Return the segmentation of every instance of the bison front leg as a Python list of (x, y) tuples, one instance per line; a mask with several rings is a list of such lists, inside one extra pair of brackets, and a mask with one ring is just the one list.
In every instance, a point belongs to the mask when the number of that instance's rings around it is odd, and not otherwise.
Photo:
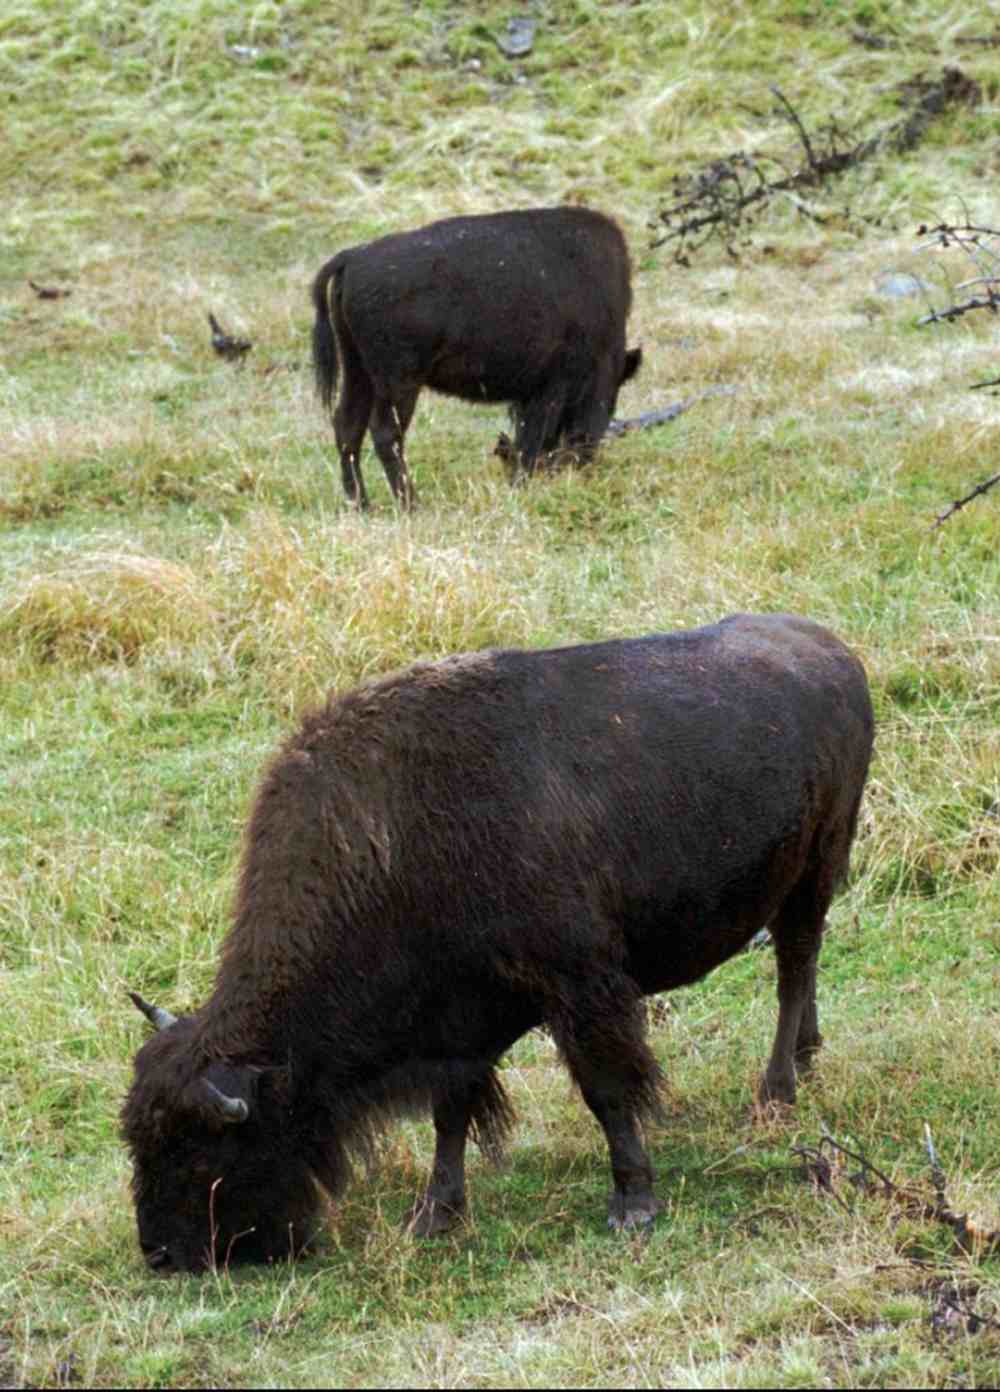
[(517, 407), (515, 411), (514, 465), (510, 481), (517, 483), (536, 472), (539, 456), (551, 451), (558, 442), (559, 425), (565, 403), (566, 393), (564, 388), (555, 387)]
[(406, 1226), (417, 1237), (430, 1237), (443, 1233), (460, 1221), (465, 1211), (465, 1152), (472, 1109), (468, 1104), (456, 1104), (452, 1101), (435, 1105), (433, 1113), (436, 1139), (435, 1153), (431, 1179), (427, 1189), (410, 1214)]
[(563, 425), (567, 445), (578, 457), (582, 465), (589, 463), (607, 430), (612, 413), (613, 393), (604, 390), (589, 392), (567, 412)]
[(654, 1173), (640, 1136), (636, 1115), (626, 1106), (598, 1094), (584, 1092), (584, 1099), (601, 1125), (607, 1140), (614, 1186), (608, 1198), (608, 1227), (613, 1231), (643, 1230), (651, 1226), (660, 1207), (653, 1191)]

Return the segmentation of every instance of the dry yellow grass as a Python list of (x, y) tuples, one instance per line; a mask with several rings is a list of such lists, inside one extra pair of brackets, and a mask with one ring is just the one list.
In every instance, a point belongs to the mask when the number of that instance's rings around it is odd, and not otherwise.
[(13, 591), (0, 608), (0, 639), (9, 654), (15, 649), (25, 649), (42, 661), (79, 662), (131, 662), (158, 640), (198, 642), (213, 626), (218, 617), (205, 600), (192, 569), (162, 559), (126, 552), (101, 550), (76, 555), (48, 573), (32, 575)]

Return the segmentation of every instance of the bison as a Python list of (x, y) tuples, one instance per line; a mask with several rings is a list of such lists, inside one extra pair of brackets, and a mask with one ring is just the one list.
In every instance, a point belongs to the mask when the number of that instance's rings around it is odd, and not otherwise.
[(846, 868), (872, 747), (873, 717), (863, 667), (831, 632), (797, 615), (737, 615), (698, 630), (535, 651), (490, 650), (423, 664), (326, 701), (277, 752), (258, 789), (246, 832), (234, 914), (210, 1000), (180, 1019), (133, 996), (158, 1031), (139, 1050), (121, 1124), (131, 1155), (140, 1245), (151, 1268), (167, 1273), (223, 1262), (277, 1260), (306, 1249), (317, 1230), (322, 1189), (335, 1196), (346, 1182), (351, 1154), (366, 1150), (391, 1114), (431, 1111), (437, 1143), (429, 1185), (408, 1222), (422, 1236), (443, 1230), (464, 1212), (466, 1138), (495, 1156), (513, 1117), (496, 1064), (528, 1029), (544, 1024), (607, 1139), (613, 1180), (608, 1219), (614, 1229), (646, 1225), (658, 1208), (639, 1123), (656, 1108), (661, 1073), (644, 1036), (643, 996), (698, 981), (769, 925), (777, 957), (779, 1021), (760, 1096), (789, 1103), (820, 1041), (815, 997), (817, 956), (827, 907)]
[(328, 413), (333, 410), (340, 356), (344, 382), (333, 420), (346, 497), (364, 508), (368, 502), (360, 467), (360, 448), (367, 427), (396, 499), (408, 508), (415, 494), (403, 454), (403, 440), (422, 386), (471, 401), (510, 403), (514, 418), (516, 475), (533, 474), (538, 458), (562, 442), (582, 457), (589, 456), (613, 416), (619, 387), (638, 370), (642, 350), (625, 348), (625, 324), (631, 301), (629, 258), (622, 234), (615, 222), (595, 211), (569, 206), (450, 218), (341, 251), (321, 268), (313, 284), (313, 357), (318, 393)]

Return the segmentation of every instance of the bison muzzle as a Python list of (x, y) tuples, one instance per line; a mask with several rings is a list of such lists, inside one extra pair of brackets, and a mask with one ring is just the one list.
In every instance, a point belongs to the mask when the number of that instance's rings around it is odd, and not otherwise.
[[(642, 350), (625, 348), (625, 325), (631, 301), (629, 258), (622, 233), (612, 220), (593, 210), (569, 206), (450, 218), (341, 251), (322, 267), (313, 283), (313, 359), (319, 396), (333, 420), (346, 497), (364, 508), (368, 501), (360, 467), (361, 442), (368, 428), (396, 500), (409, 508), (415, 495), (404, 457), (403, 442), (422, 386), (470, 401), (510, 403), (515, 425), (513, 476), (534, 473), (538, 459), (562, 444), (584, 459), (590, 456), (614, 413), (619, 387), (638, 370)], [(344, 380), (335, 412), (339, 365)]]
[(233, 919), (209, 1002), (181, 1018), (133, 997), (157, 1029), (135, 1059), (135, 1077), (123, 1109), (141, 1246), (159, 1271), (285, 1258), (306, 1248), (318, 1226), (322, 1189), (336, 1196), (348, 1176), (351, 1154), (365, 1153), (392, 1114), (431, 1111), (437, 1138), (432, 1175), (409, 1223), (419, 1235), (438, 1233), (464, 1212), (466, 1138), (496, 1155), (512, 1119), (497, 1061), (524, 1032), (544, 1023), (608, 1142), (613, 1180), (608, 1218), (614, 1229), (646, 1225), (658, 1208), (640, 1123), (656, 1110), (661, 1073), (644, 1036), (644, 995), (696, 982), (769, 926), (777, 958), (778, 1024), (759, 1095), (789, 1103), (819, 1043), (815, 969), (827, 907), (846, 870), (872, 747), (873, 717), (863, 667), (826, 629), (795, 615), (738, 615), (698, 630), (539, 651), (485, 651), (424, 664), (329, 700), (283, 745), (260, 783), (246, 831)]

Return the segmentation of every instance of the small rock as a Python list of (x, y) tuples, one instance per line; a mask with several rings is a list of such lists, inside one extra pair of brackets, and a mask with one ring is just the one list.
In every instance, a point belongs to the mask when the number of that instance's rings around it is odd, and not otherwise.
[(879, 294), (891, 298), (903, 298), (918, 295), (926, 292), (929, 287), (917, 277), (909, 273), (889, 271), (885, 271), (876, 277), (876, 289)]
[(505, 33), (497, 38), (497, 43), (503, 53), (510, 58), (523, 57), (532, 50), (536, 26), (535, 20), (525, 17), (512, 17), (508, 21)]

